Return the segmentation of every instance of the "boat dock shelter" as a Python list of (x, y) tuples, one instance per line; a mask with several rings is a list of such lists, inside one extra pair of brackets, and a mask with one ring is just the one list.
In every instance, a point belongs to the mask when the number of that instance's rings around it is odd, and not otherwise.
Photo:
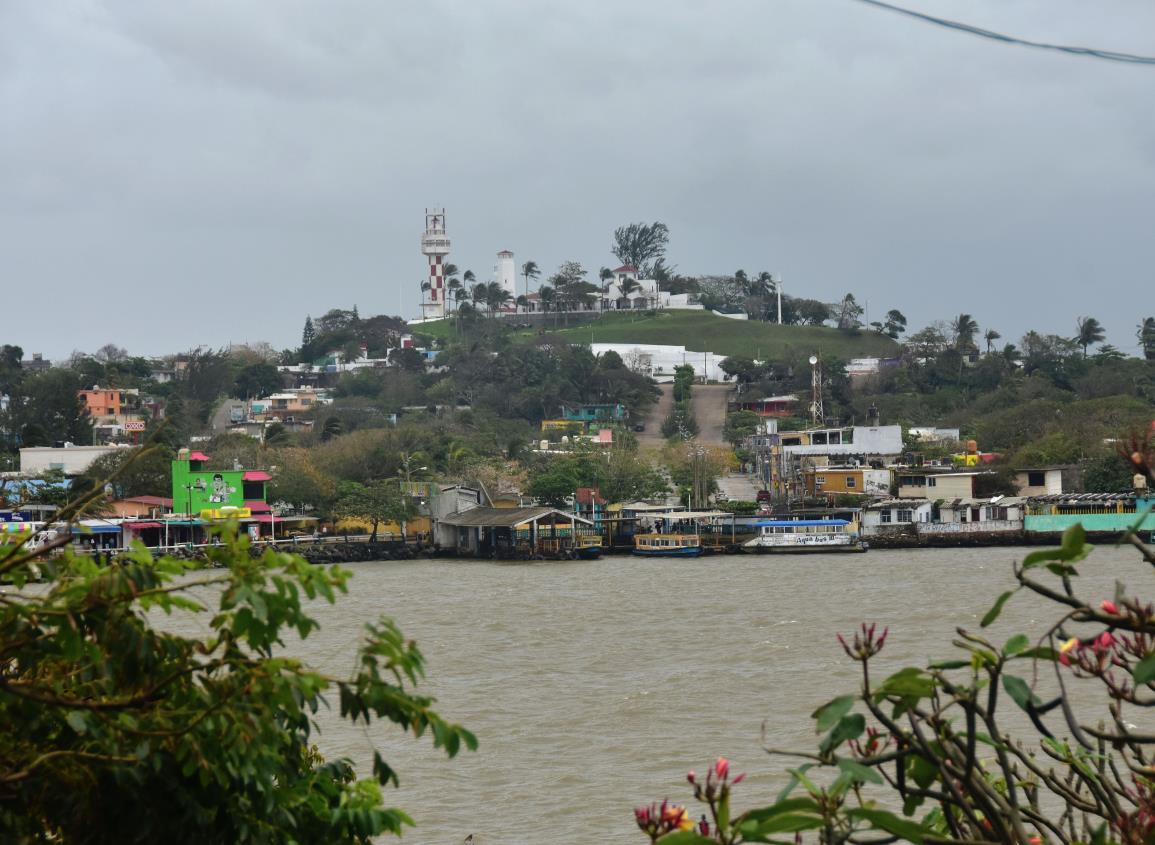
[(538, 557), (570, 557), (577, 552), (579, 537), (598, 534), (592, 521), (552, 507), (493, 508), (480, 506), (441, 517), (436, 524), (436, 542), (444, 549), (453, 549), (462, 555), (508, 559), (513, 558), (530, 559)]

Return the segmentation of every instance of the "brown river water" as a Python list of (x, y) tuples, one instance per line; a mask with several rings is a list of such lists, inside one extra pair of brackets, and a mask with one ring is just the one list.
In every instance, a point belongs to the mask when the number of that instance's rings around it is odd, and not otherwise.
[[(816, 743), (810, 712), (833, 696), (856, 691), (859, 677), (834, 640), (864, 620), (891, 627), (881, 669), (955, 655), (949, 644), (956, 625), (979, 631), (978, 620), (1011, 582), (1011, 562), (1026, 553), (1020, 548), (875, 551), (862, 555), (748, 556), (679, 559), (612, 557), (596, 561), (513, 564), (452, 560), (358, 564), (347, 595), (334, 606), (315, 606), (322, 629), (302, 644), (302, 657), (328, 672), (350, 672), (362, 624), (387, 613), (421, 646), (427, 660), (427, 691), (438, 697), (441, 714), (472, 729), (481, 748), (449, 761), (425, 739), (416, 740), (384, 725), (356, 728), (326, 717), (318, 744), (327, 756), (349, 756), (367, 776), (374, 745), (400, 773), (401, 789), (387, 789), (386, 801), (409, 812), (418, 823), (403, 839), (416, 844), (460, 843), (471, 833), (476, 843), (644, 843), (633, 823), (632, 807), (657, 799), (689, 800), (686, 770), (704, 771), (716, 756), (725, 755), (750, 778), (737, 789), (738, 808), (770, 804), (793, 763), (762, 752), (763, 726), (767, 745), (811, 751)], [(1100, 546), (1084, 564), (1078, 591), (1089, 600), (1113, 597), (1116, 578), (1150, 596), (1150, 573), (1133, 550)], [(1021, 593), (1011, 601), (989, 636), (1000, 644), (1014, 631), (1037, 632), (1060, 614)]]

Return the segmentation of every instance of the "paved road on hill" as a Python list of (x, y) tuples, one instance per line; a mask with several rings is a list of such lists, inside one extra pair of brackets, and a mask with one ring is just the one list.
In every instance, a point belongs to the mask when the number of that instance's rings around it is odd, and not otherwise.
[(636, 433), (639, 446), (643, 448), (661, 448), (665, 442), (661, 432), (662, 421), (673, 411), (673, 385), (668, 383), (659, 385), (662, 395), (652, 408), (644, 421), (645, 425), (645, 431)]
[(692, 405), (694, 416), (699, 428), (698, 441), (706, 445), (717, 446), (725, 445), (723, 430), (725, 424), (727, 400), (732, 388), (727, 384), (706, 385), (694, 384), (691, 393)]

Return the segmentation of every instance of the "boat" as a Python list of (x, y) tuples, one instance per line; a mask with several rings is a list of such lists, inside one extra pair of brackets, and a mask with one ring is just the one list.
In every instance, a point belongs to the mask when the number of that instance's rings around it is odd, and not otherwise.
[(583, 559), (595, 559), (600, 557), (603, 551), (603, 542), (600, 535), (579, 534), (575, 540), (574, 551), (576, 556)]
[[(647, 528), (634, 536), (633, 554), (649, 556), (694, 556), (723, 550), (732, 546), (734, 533), (734, 514), (723, 511), (695, 511), (671, 510), (664, 513), (647, 515)], [(729, 519), (729, 526), (723, 523)]]
[(633, 554), (647, 556), (699, 556), (702, 552), (701, 539), (698, 534), (687, 534), (648, 533), (635, 535)]
[(857, 524), (844, 519), (767, 519), (753, 523), (757, 536), (742, 544), (742, 550), (747, 552), (792, 553), (821, 552), (861, 552), (867, 550), (857, 531)]

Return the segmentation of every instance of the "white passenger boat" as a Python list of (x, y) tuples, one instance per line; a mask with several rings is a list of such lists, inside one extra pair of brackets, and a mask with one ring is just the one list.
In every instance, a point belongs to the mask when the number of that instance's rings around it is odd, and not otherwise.
[(862, 543), (857, 530), (857, 525), (842, 519), (812, 519), (784, 520), (770, 519), (754, 523), (756, 536), (742, 545), (743, 551), (749, 552), (794, 553), (816, 552), (865, 551), (867, 547)]

